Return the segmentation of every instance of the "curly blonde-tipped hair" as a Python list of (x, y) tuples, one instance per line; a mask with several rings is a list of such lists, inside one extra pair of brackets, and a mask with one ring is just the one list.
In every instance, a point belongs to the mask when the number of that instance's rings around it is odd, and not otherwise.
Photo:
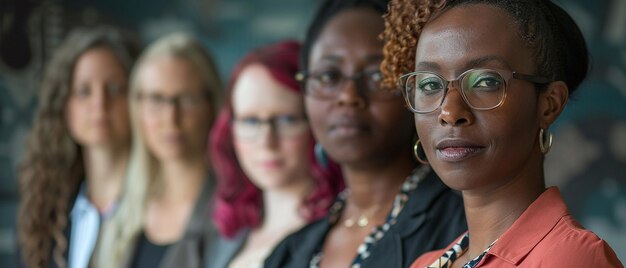
[(384, 77), (382, 83), (385, 88), (396, 88), (398, 80), (400, 76), (412, 71), (415, 67), (415, 56), (418, 39), (424, 26), (431, 18), (433, 14), (444, 6), (445, 1), (439, 0), (392, 0), (389, 5), (389, 10), (387, 14), (383, 16), (385, 24), (385, 29), (381, 36), (385, 43), (383, 49), (384, 59), (381, 65), (381, 71)]
[(550, 78), (555, 81), (563, 81), (567, 84), (570, 95), (575, 91), (585, 78), (589, 69), (589, 58), (586, 43), (580, 30), (572, 18), (560, 7), (551, 1), (547, 0), (392, 0), (388, 14), (384, 16), (385, 24), (385, 29), (382, 35), (384, 42), (384, 58), (381, 69), (384, 76), (383, 85), (397, 88), (397, 79), (402, 75), (414, 70), (417, 43), (422, 30), (427, 23), (446, 10), (456, 7), (469, 4), (485, 4), (499, 8), (509, 14), (518, 28), (518, 34), (524, 45), (532, 49), (536, 68), (535, 74)]

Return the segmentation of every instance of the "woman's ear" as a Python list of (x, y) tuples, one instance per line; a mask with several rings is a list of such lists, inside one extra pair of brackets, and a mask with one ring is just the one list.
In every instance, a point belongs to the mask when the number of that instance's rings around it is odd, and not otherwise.
[(546, 88), (541, 91), (539, 95), (538, 106), (538, 115), (540, 126), (541, 128), (546, 129), (556, 120), (563, 110), (567, 102), (569, 97), (569, 93), (568, 86), (562, 81), (555, 81), (547, 85)]

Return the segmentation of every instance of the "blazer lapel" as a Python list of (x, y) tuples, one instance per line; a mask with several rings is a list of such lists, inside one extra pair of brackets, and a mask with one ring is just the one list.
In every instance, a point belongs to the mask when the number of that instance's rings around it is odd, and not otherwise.
[(293, 243), (288, 244), (290, 255), (290, 263), (295, 264), (288, 267), (308, 267), (312, 256), (322, 247), (327, 234), (331, 227), (328, 218), (326, 217), (308, 226), (311, 230), (307, 232), (304, 236), (292, 240)]
[(431, 204), (446, 188), (434, 174), (432, 171), (418, 184), (417, 188), (410, 193), (408, 201), (398, 217), (397, 222), (372, 249), (371, 254), (378, 256), (386, 256), (383, 258), (371, 258), (365, 259), (362, 267), (402, 267), (403, 263), (404, 254), (404, 241), (421, 228), (426, 223), (427, 215), (427, 210)]
[(439, 195), (441, 195), (447, 188), (434, 173), (431, 171), (420, 183), (412, 193), (407, 204), (403, 210), (402, 215), (399, 216), (398, 222), (394, 229), (399, 232), (401, 237), (404, 238), (414, 233), (425, 223), (427, 216), (427, 212)]
[(238, 235), (231, 239), (229, 239), (222, 237), (216, 237), (214, 241), (209, 241), (206, 251), (205, 258), (205, 268), (226, 268), (236, 255), (241, 249), (248, 237), (250, 229), (244, 229), (237, 234)]
[[(217, 234), (217, 231), (212, 224), (210, 217), (210, 212), (209, 202), (213, 192), (213, 179), (210, 175), (205, 181), (201, 192), (196, 202), (194, 210), (182, 238), (167, 250), (160, 265), (161, 268), (180, 267), (187, 267), (191, 268), (196, 267), (200, 268), (203, 264), (202, 256), (204, 255), (204, 248), (209, 241), (204, 240), (214, 239)], [(213, 238), (205, 238), (206, 235)]]

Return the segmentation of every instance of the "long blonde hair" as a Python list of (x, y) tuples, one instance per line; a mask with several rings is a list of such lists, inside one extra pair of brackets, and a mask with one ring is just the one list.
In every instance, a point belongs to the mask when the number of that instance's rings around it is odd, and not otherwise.
[[(142, 229), (144, 211), (147, 201), (152, 194), (162, 183), (158, 173), (159, 164), (156, 158), (148, 149), (143, 138), (140, 124), (137, 100), (133, 98), (130, 102), (131, 123), (133, 131), (133, 143), (129, 165), (128, 176), (122, 198), (114, 215), (104, 224), (102, 236), (95, 257), (97, 268), (113, 267), (119, 267), (128, 253), (133, 251), (134, 243)], [(211, 57), (201, 43), (191, 36), (180, 33), (174, 33), (161, 38), (147, 48), (138, 61), (131, 75), (130, 90), (131, 96), (135, 97), (141, 88), (139, 76), (141, 69), (153, 59), (165, 57), (173, 57), (190, 62), (202, 76), (205, 87), (209, 94), (210, 108), (212, 117), (209, 123), (211, 125), (218, 110), (222, 97), (222, 84), (216, 67)]]
[(129, 35), (109, 26), (100, 26), (93, 28), (78, 28), (72, 31), (55, 52), (45, 71), (40, 88), (38, 110), (34, 120), (34, 125), (29, 137), (25, 158), (19, 167), (20, 202), (18, 216), (18, 235), (22, 261), (26, 267), (48, 267), (51, 260), (59, 267), (67, 267), (65, 256), (69, 243), (63, 233), (68, 224), (72, 198), (77, 194), (78, 188), (85, 175), (85, 168), (80, 146), (70, 135), (65, 118), (67, 100), (71, 93), (71, 83), (76, 63), (82, 55), (91, 49), (103, 47), (112, 51), (129, 74), (139, 50), (138, 42)]

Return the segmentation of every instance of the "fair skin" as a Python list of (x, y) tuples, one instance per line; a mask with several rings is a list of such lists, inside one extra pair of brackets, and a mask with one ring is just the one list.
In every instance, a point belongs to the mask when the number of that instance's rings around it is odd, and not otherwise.
[[(392, 206), (393, 200), (405, 179), (416, 166), (411, 149), (413, 133), (410, 114), (404, 109), (402, 97), (383, 100), (371, 98), (365, 93), (364, 84), (356, 81), (344, 81), (341, 92), (335, 99), (327, 100), (306, 96), (306, 107), (315, 135), (331, 157), (340, 164), (347, 185), (351, 192), (338, 223), (331, 229), (324, 243), (320, 267), (349, 267), (356, 255), (358, 247), (370, 233), (373, 226), (383, 224)], [(312, 73), (339, 69), (345, 76), (372, 69), (378, 70), (382, 57), (382, 43), (377, 37), (383, 30), (384, 26), (380, 13), (367, 9), (354, 9), (339, 13), (329, 21), (312, 47), (309, 68)], [(369, 216), (369, 228), (347, 228), (342, 223), (347, 219), (354, 219), (363, 213)]]
[(159, 164), (158, 176), (164, 184), (157, 192), (148, 197), (144, 218), (144, 231), (148, 240), (158, 244), (170, 244), (179, 240), (183, 234), (203, 185), (209, 167), (204, 151), (206, 147), (210, 118), (210, 104), (206, 96), (206, 90), (201, 76), (193, 65), (186, 60), (167, 56), (152, 59), (142, 65), (139, 75), (141, 97), (138, 114), (143, 137), (148, 148)]
[[(506, 101), (494, 110), (478, 111), (470, 108), (463, 100), (457, 89), (450, 89), (441, 107), (433, 112), (415, 116), (415, 124), (430, 163), (446, 184), (454, 189), (462, 191), (470, 236), (469, 250), (452, 267), (460, 267), (469, 260), (477, 256), (495, 240), (501, 236), (536, 198), (545, 190), (543, 167), (543, 157), (539, 147), (538, 133), (540, 128), (547, 129), (561, 112), (568, 98), (567, 86), (559, 81), (550, 83), (545, 89), (537, 91), (531, 82), (512, 78), (507, 85)], [(536, 74), (533, 52), (517, 35), (518, 30), (511, 17), (501, 9), (486, 5), (476, 4), (451, 9), (427, 24), (418, 42), (416, 58), (416, 69), (441, 73), (447, 79), (453, 79), (468, 68), (490, 68), (505, 69), (527, 74)], [(473, 14), (482, 14), (478, 18)]]
[(71, 84), (71, 89), (66, 108), (66, 120), (70, 134), (75, 141), (81, 146), (84, 159), (87, 184), (87, 196), (101, 214), (106, 212), (117, 199), (121, 188), (127, 165), (130, 140), (130, 132), (127, 91), (128, 77), (127, 72), (116, 56), (109, 48), (97, 47), (89, 50), (80, 57), (76, 64)]
[[(269, 71), (263, 65), (253, 64), (243, 69), (233, 90), (233, 111), (236, 122), (233, 128), (235, 138), (234, 145), (241, 166), (253, 183), (263, 191), (263, 219), (260, 226), (252, 230), (243, 248), (231, 263), (231, 267), (249, 266), (248, 260), (261, 262), (269, 251), (290, 232), (304, 225), (305, 221), (298, 211), (304, 197), (309, 193), (312, 186), (308, 153), (312, 140), (311, 134), (304, 116), (302, 95), (283, 85), (272, 77)], [(238, 125), (258, 125), (260, 121), (274, 119), (274, 125), (270, 127), (266, 124), (261, 125), (256, 134), (252, 136), (242, 133), (246, 128)]]

